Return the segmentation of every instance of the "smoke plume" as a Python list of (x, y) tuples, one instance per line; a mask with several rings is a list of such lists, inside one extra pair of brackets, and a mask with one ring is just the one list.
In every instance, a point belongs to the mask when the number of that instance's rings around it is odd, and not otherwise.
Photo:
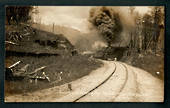
[(130, 39), (129, 34), (130, 34), (129, 32), (133, 30), (134, 24), (134, 19), (132, 15), (130, 13), (128, 7), (95, 7), (90, 10), (89, 20), (101, 35), (102, 35), (103, 39), (107, 41), (107, 44), (112, 46), (113, 45), (120, 44), (124, 46), (128, 46), (126, 45), (128, 44)]
[[(52, 24), (48, 22), (53, 21), (56, 25), (54, 31), (56, 34), (60, 33), (64, 35), (78, 50), (83, 51), (92, 51), (94, 52), (108, 46), (110, 43), (114, 45), (115, 44), (126, 46), (129, 42), (130, 41), (130, 37), (129, 35), (132, 30), (133, 30), (134, 26), (134, 19), (129, 10), (129, 7), (123, 7), (125, 6), (119, 7), (110, 7), (112, 6), (101, 7), (97, 6), (97, 7), (53, 7), (50, 8), (52, 10), (49, 15), (49, 8), (50, 7), (39, 7), (40, 9), (40, 13), (39, 14), (41, 18), (39, 19), (42, 23), (47, 24), (45, 23), (51, 24), (43, 29), (47, 31), (52, 32)], [(74, 28), (72, 27), (76, 27), (80, 29), (87, 28), (89, 29), (84, 30), (88, 32), (81, 33), (82, 31), (78, 32), (74, 29), (68, 29), (69, 28)], [(67, 27), (57, 27), (58, 24), (59, 26), (62, 21), (61, 26), (64, 24), (68, 26), (68, 28)], [(76, 15), (75, 13), (76, 10)], [(70, 22), (69, 24), (67, 23)]]

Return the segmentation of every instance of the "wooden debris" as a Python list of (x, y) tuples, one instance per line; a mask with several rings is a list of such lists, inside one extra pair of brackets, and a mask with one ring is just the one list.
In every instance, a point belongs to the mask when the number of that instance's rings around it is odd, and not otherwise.
[(44, 71), (42, 74), (42, 76), (38, 76), (35, 72), (35, 75), (31, 76), (29, 75), (28, 77), (32, 79), (35, 79), (35, 81), (39, 79), (42, 80), (48, 80), (46, 81), (50, 82), (50, 79), (45, 73)]
[(50, 79), (49, 78), (45, 73), (44, 71), (42, 74), (42, 76), (36, 76), (38, 75), (34, 76), (29, 76), (29, 78), (36, 79), (44, 80), (48, 80), (50, 83)]
[(21, 61), (19, 61), (17, 62), (7, 68), (11, 68), (10, 69), (18, 65), (18, 63), (19, 65)]
[(25, 36), (30, 35), (30, 33), (24, 33), (26, 34), (22, 34)]
[(19, 61), (10, 66), (6, 68), (5, 73), (5, 79), (8, 80), (13, 80), (15, 76), (12, 68), (13, 68), (19, 64), (20, 64), (21, 61)]
[(30, 65), (31, 64), (26, 64), (25, 66), (20, 69), (20, 71), (25, 72), (27, 72), (27, 70)]
[[(30, 64), (26, 64), (25, 66), (18, 70), (18, 72), (12, 72), (12, 69), (10, 68), (12, 68), (19, 64), (21, 61), (19, 61), (15, 63), (8, 68), (9, 69), (11, 70), (12, 74), (11, 78), (12, 77), (19, 77), (31, 79), (35, 79), (35, 84), (37, 84), (37, 81), (38, 79), (43, 80), (48, 80), (46, 81), (50, 82), (50, 78), (47, 76), (45, 72), (41, 72), (43, 73), (39, 76), (38, 77), (37, 72), (39, 72), (45, 68), (47, 67), (45, 66), (43, 66), (34, 70), (34, 71), (29, 73), (27, 70)], [(31, 81), (30, 83), (32, 83)]]
[(18, 45), (20, 45), (11, 41), (5, 41), (6, 44)]
[(36, 70), (30, 73), (28, 73), (29, 75), (34, 74), (40, 71), (40, 70), (44, 70), (42, 69), (46, 68), (46, 66), (42, 66), (42, 67), (35, 69)]
[(17, 77), (23, 77), (27, 76), (27, 71), (29, 64), (26, 65), (17, 71), (20, 71), (18, 72), (13, 73), (14, 76)]
[(43, 72), (43, 78), (47, 79), (49, 81), (50, 83), (50, 81), (49, 77), (44, 73), (46, 72)]

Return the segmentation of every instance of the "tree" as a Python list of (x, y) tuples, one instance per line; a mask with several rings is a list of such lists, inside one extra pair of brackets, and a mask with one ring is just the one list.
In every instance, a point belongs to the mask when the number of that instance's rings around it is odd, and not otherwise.
[(153, 39), (153, 31), (154, 33), (153, 24), (153, 17), (149, 14), (145, 14), (142, 19), (143, 23), (142, 21), (142, 28), (143, 26), (142, 30), (142, 34), (144, 38), (143, 43), (143, 49), (146, 50), (149, 48)]
[(9, 25), (14, 24), (18, 24), (22, 22), (26, 22), (31, 19), (31, 17), (29, 13), (33, 10), (33, 7), (31, 6), (10, 6), (6, 7), (6, 20)]
[(145, 50), (149, 49), (149, 48), (153, 50), (156, 54), (156, 52), (158, 41), (160, 34), (160, 25), (162, 21), (163, 23), (164, 17), (163, 12), (163, 8), (159, 6), (154, 6), (156, 7), (151, 7), (151, 9), (150, 13), (145, 14), (142, 19), (143, 20), (142, 27), (143, 25), (142, 29), (142, 33), (144, 38), (143, 42), (144, 40), (144, 45), (143, 45)]
[(160, 26), (162, 19), (163, 21), (163, 15), (164, 17), (162, 9), (163, 9), (163, 8), (159, 6), (157, 6), (152, 9), (152, 13), (151, 13), (154, 18), (154, 25), (153, 23), (154, 29), (154, 36), (153, 40), (154, 42), (154, 46), (153, 44), (154, 48), (155, 52), (156, 52), (157, 45), (155, 44), (159, 42), (158, 41), (160, 34), (160, 30), (159, 26)]

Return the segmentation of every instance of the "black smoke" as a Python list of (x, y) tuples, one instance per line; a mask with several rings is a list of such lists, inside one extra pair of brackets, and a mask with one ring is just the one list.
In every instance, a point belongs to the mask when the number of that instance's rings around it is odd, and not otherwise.
[(92, 8), (90, 11), (89, 20), (94, 26), (102, 35), (103, 37), (107, 42), (109, 46), (113, 43), (114, 43), (115, 39), (118, 38), (119, 38), (120, 34), (123, 30), (123, 26), (121, 20), (120, 22), (120, 17), (119, 13), (115, 11), (110, 7), (98, 7), (96, 8)]

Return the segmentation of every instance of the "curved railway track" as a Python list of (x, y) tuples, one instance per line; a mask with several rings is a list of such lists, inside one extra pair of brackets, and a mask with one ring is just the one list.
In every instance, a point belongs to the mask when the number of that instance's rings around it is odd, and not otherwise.
[(88, 92), (85, 94), (79, 97), (75, 100), (72, 102), (76, 102), (90, 93), (95, 90), (108, 81), (111, 76), (113, 75), (116, 70), (116, 64), (114, 62), (115, 67), (114, 71), (101, 83)]
[[(146, 72), (137, 68), (131, 66), (121, 62), (107, 61), (103, 61), (105, 65), (99, 69), (84, 77), (75, 81), (71, 82), (73, 88), (70, 92), (67, 87), (67, 84), (49, 89), (36, 92), (24, 97), (24, 102), (33, 102), (32, 98), (38, 98), (36, 102), (150, 102), (152, 101), (157, 102), (161, 102), (163, 99), (163, 86), (161, 82)], [(23, 102), (23, 96), (18, 95), (20, 96), (14, 96), (9, 98), (8, 100), (10, 99), (14, 99), (18, 98), (18, 102)]]
[(118, 62), (121, 64), (122, 64), (126, 71), (126, 77), (124, 82), (121, 88), (120, 89), (119, 93), (117, 94), (113, 100), (113, 102), (115, 98), (116, 99), (122, 91), (124, 88), (127, 82), (128, 78), (128, 70), (126, 66), (127, 65), (123, 65), (125, 64)]
[[(100, 89), (101, 85), (102, 86), (112, 77), (116, 70), (117, 69), (116, 64), (117, 63), (114, 63), (115, 67), (114, 71), (101, 83), (92, 89), (88, 92), (74, 100), (73, 102), (77, 102), (83, 98), (87, 96), (94, 91), (98, 89)], [(125, 64), (119, 62), (119, 64), (121, 64), (125, 69), (126, 72), (125, 75), (126, 73), (125, 80), (122, 85), (119, 91), (116, 95), (113, 100), (113, 102), (115, 98), (117, 98), (124, 88), (127, 82), (128, 78), (128, 70), (126, 66), (127, 65), (123, 65)]]

